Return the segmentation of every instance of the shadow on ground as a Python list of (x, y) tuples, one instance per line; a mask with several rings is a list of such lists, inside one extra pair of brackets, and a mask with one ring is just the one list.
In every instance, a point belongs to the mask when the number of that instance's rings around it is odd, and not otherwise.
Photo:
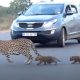
[[(38, 48), (62, 48), (64, 47), (57, 47), (57, 44), (54, 42), (50, 42), (52, 43), (43, 44), (35, 43), (35, 46)], [(77, 46), (80, 45), (76, 40), (69, 40), (65, 42), (65, 47), (64, 48), (69, 47)]]

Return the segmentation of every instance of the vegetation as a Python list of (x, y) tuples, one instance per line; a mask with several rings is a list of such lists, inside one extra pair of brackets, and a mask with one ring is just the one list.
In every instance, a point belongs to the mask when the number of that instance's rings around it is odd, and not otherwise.
[(10, 4), (10, 5), (11, 6), (7, 7), (0, 6), (0, 32), (2, 30), (6, 30), (10, 29), (10, 27), (12, 23), (12, 22), (16, 17), (18, 12), (23, 10), (30, 5), (31, 5), (30, 0), (13, 0)]

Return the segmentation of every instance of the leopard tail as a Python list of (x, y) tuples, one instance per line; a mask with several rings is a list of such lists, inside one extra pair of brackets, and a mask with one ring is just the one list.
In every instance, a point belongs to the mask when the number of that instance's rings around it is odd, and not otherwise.
[(61, 60), (57, 59), (58, 62), (61, 62)]
[(31, 46), (34, 52), (37, 56), (41, 56), (40, 55), (35, 47), (35, 46), (32, 42)]

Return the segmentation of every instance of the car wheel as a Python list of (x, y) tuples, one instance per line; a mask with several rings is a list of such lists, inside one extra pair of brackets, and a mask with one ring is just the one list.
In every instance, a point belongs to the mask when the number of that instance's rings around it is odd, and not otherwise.
[(12, 36), (11, 37), (12, 41), (14, 39), (18, 39)]
[(59, 39), (58, 37), (57, 43), (58, 47), (64, 47), (65, 45), (65, 39), (66, 35), (65, 37), (65, 32), (64, 28), (62, 28), (60, 34)]
[(17, 39), (17, 37), (13, 36), (12, 31), (10, 34), (11, 36), (12, 41), (13, 39)]
[(78, 43), (80, 43), (80, 38), (77, 39)]

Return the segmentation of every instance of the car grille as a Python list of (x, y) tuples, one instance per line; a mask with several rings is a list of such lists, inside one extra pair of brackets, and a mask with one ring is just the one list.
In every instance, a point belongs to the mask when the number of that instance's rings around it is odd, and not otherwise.
[(22, 28), (38, 28), (42, 26), (44, 24), (42, 23), (19, 23), (19, 26)]

